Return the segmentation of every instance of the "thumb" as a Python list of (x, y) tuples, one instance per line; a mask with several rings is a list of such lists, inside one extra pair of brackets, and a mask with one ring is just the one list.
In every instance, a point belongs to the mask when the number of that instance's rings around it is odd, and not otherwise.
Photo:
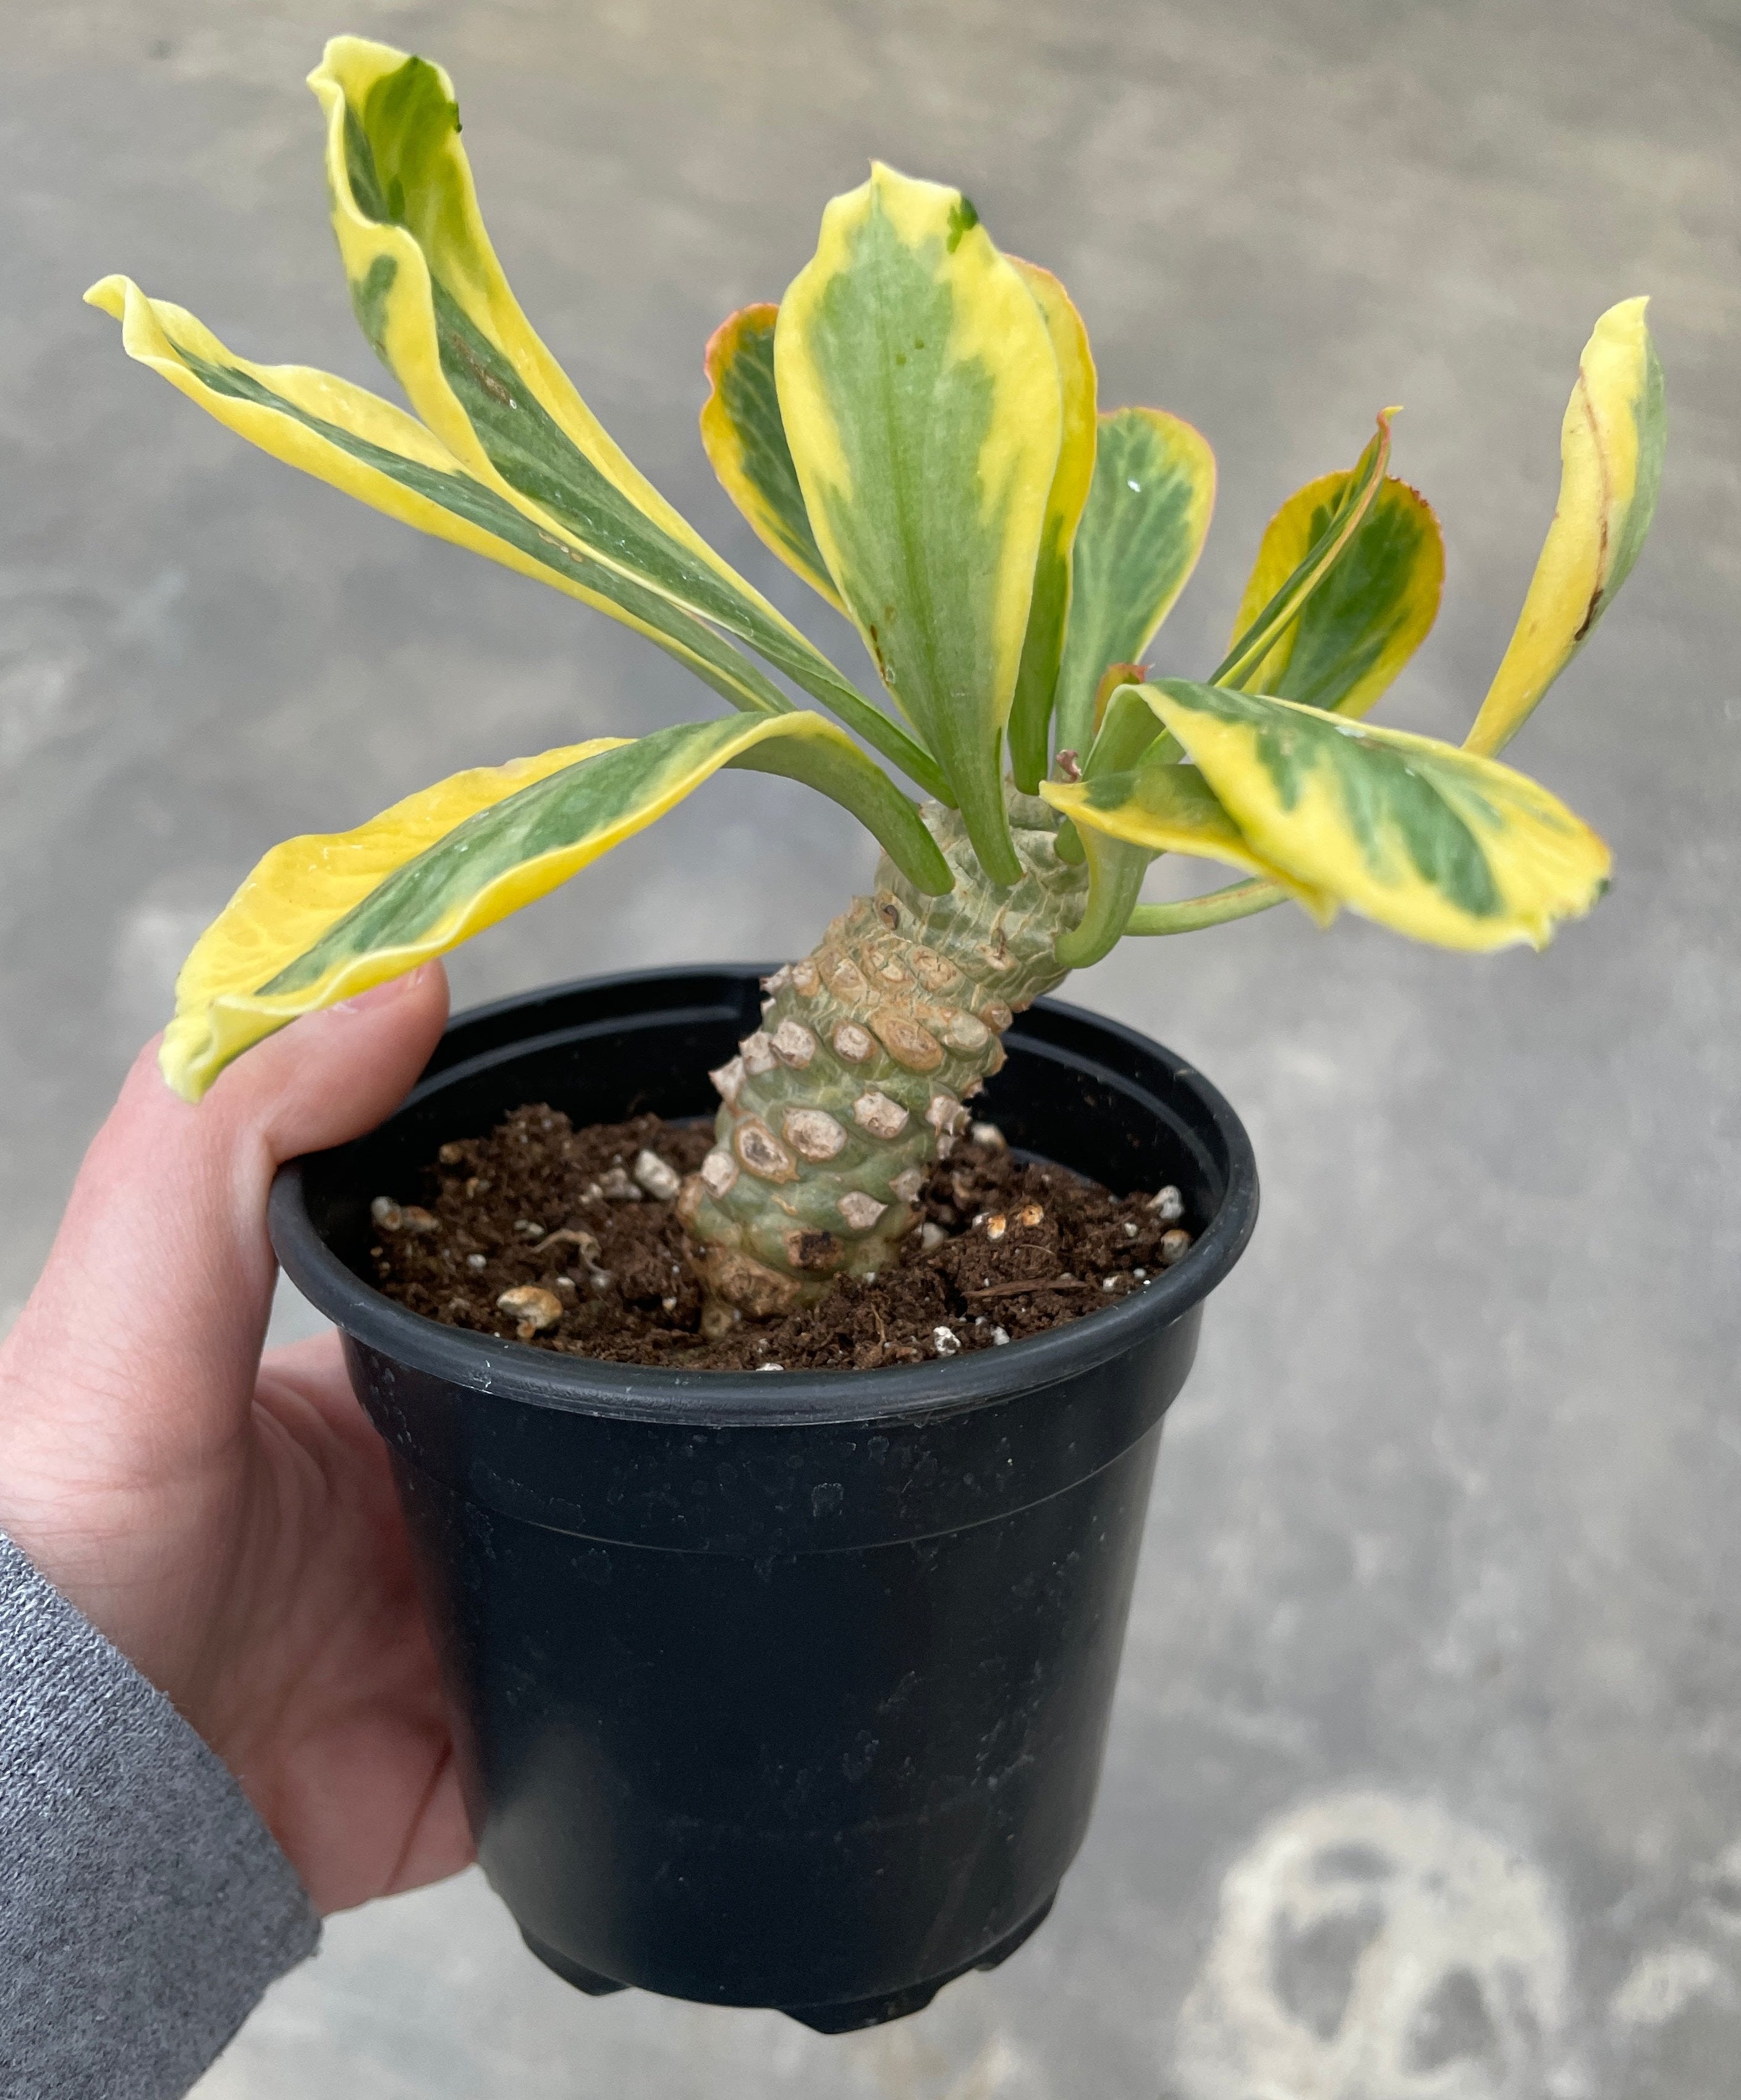
[[(157, 1070), (155, 1043), (136, 1060), (114, 1110), (88, 1150), (43, 1275), (0, 1353), (0, 1389), (24, 1376), (75, 1434), (66, 1410), (119, 1402), (160, 1465), (191, 1463), (245, 1420), (276, 1273), (266, 1226), (266, 1200), (275, 1170), (286, 1158), (346, 1141), (382, 1121), (413, 1084), (442, 1030), (448, 1004), (444, 972), (434, 962), (342, 1006), (302, 1017), (231, 1065), (196, 1106), (174, 1096)], [(125, 1434), (111, 1412), (82, 1426), (107, 1435)]]

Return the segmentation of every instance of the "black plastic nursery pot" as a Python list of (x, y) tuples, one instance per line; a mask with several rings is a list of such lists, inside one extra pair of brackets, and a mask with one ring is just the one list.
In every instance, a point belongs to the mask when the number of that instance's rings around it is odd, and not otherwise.
[(1183, 1061), (1130, 1030), (1051, 1001), (1018, 1017), (982, 1105), (1017, 1149), (1093, 1176), (1119, 1193), (1178, 1184), (1197, 1239), (1184, 1260), (1118, 1304), (1027, 1341), (920, 1365), (851, 1373), (689, 1373), (591, 1361), (438, 1325), (390, 1301), (366, 1281), (373, 1196), (408, 1192), (441, 1142), (485, 1132), (524, 1102), (550, 1102), (581, 1126), (653, 1110), (673, 1118), (712, 1113), (708, 1073), (760, 1020), (760, 972), (734, 966), (617, 976), (523, 997), (457, 1017), (406, 1105), (370, 1136), (285, 1167), (272, 1193), (271, 1234), (289, 1276), (343, 1331), (355, 1389), (389, 1446), (446, 1683), (469, 1810), (485, 1870), (537, 1956), (584, 1991), (635, 1987), (712, 2004), (774, 2007), (822, 2032), (844, 2032), (916, 2011), (954, 1976), (1002, 1961), (1042, 1919), (1086, 1832), (1095, 1792), (1161, 1421), (1192, 1362), (1203, 1300), (1240, 1255), (1255, 1222), (1258, 1181), (1247, 1136), (1223, 1098)]

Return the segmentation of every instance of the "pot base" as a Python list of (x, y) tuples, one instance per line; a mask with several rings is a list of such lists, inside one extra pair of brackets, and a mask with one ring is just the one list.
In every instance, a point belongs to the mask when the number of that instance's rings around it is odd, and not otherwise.
[[(937, 1976), (887, 1995), (833, 2004), (775, 2008), (796, 2021), (818, 2032), (832, 2035), (857, 2032), (902, 2018), (924, 2010), (943, 1988), (972, 1970), (992, 1970), (1023, 1945), (1044, 1921), (1056, 1902), (1056, 1889), (1025, 1921), (972, 1961), (956, 1966)], [(557, 1974), (590, 1996), (611, 1996), (630, 1987), (583, 1967), (522, 1928), (522, 1938), (530, 1951)]]

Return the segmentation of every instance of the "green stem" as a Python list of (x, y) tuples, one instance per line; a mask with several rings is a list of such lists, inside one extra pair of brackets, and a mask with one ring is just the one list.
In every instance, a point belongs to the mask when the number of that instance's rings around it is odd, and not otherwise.
[(1066, 975), (1056, 947), (1082, 911), (1087, 871), (1061, 863), (1055, 850), (1057, 817), (1042, 802), (1016, 795), (1007, 809), (1020, 880), (1007, 887), (990, 883), (969, 840), (964, 815), (928, 805), (923, 813), (956, 883), (941, 897), (919, 891), (884, 857), (874, 894), (854, 899), (811, 954), (768, 979), (762, 1024), (713, 1079), (722, 1096), (713, 1151), (681, 1196), (678, 1211), (695, 1241), (716, 1317), (765, 1317), (820, 1295), (832, 1275), (874, 1273), (915, 1222), (924, 1172), (968, 1122), (964, 1103), (1004, 1061), (1001, 1036), (1014, 1014)]
[(1285, 901), (1288, 893), (1276, 881), (1254, 877), (1197, 898), (1172, 903), (1137, 905), (1125, 927), (1126, 935), (1166, 935), (1189, 932), (1259, 913)]
[(1059, 962), (1073, 969), (1090, 966), (1111, 951), (1126, 930), (1148, 869), (1156, 855), (1147, 849), (1113, 839), (1095, 830), (1083, 828), (1080, 833), (1091, 880), (1087, 905), (1078, 927), (1058, 938), (1056, 953)]

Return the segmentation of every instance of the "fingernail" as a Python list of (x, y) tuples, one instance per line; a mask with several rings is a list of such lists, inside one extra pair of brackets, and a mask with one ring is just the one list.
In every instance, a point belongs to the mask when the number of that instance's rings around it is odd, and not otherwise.
[(353, 1012), (385, 1006), (398, 998), (425, 976), (433, 965), (426, 963), (408, 973), (386, 980), (346, 1000), (337, 1003), (332, 1010), (339, 1012)]

